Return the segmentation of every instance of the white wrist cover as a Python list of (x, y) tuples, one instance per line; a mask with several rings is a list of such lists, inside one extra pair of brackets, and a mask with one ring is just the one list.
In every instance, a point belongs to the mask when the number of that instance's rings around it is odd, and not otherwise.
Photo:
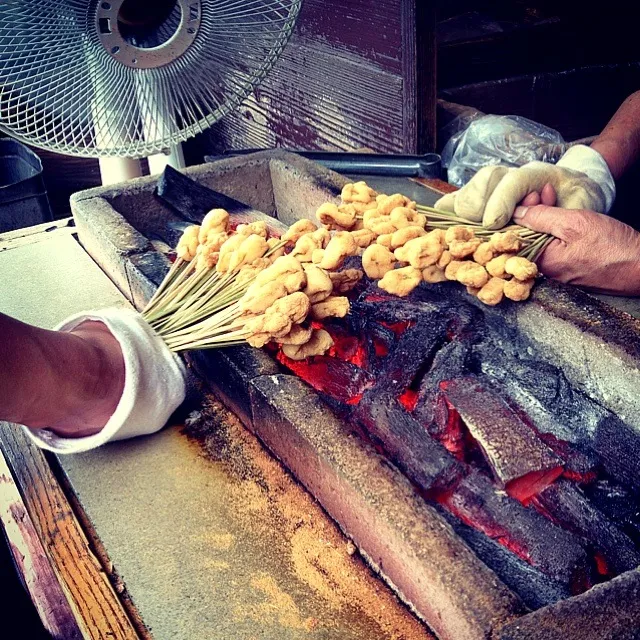
[(581, 172), (600, 186), (604, 194), (605, 200), (605, 211), (602, 213), (608, 213), (613, 205), (616, 193), (615, 181), (605, 160), (596, 150), (584, 145), (576, 145), (569, 148), (556, 165), (557, 166)]
[(61, 437), (46, 429), (33, 431), (25, 427), (27, 434), (39, 447), (58, 453), (74, 453), (87, 451), (109, 442), (153, 433), (161, 429), (178, 406), (183, 402), (186, 392), (186, 369), (178, 356), (170, 351), (161, 339), (138, 313), (123, 309), (107, 309), (72, 316), (55, 328), (60, 331), (70, 331), (85, 321), (92, 320), (104, 323), (121, 345), (125, 366), (125, 380), (123, 393), (114, 413), (100, 432), (90, 436), (78, 438), (67, 438)]

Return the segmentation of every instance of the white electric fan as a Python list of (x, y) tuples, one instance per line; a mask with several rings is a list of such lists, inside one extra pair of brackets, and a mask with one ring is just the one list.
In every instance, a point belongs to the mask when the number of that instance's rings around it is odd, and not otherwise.
[(99, 157), (105, 184), (140, 175), (139, 158), (148, 157), (152, 173), (162, 169), (163, 163), (182, 166), (180, 143), (211, 126), (246, 98), (274, 65), (290, 35), (303, 0), (0, 0), (0, 130), (28, 144), (69, 155)]

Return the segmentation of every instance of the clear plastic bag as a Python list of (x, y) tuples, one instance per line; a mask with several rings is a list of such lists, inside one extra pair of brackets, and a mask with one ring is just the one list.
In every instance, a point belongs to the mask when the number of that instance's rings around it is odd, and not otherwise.
[(470, 120), (468, 116), (461, 116), (450, 123), (448, 127), (453, 133), (443, 149), (442, 156), (443, 166), (447, 168), (449, 182), (460, 187), (467, 183), (480, 168), (489, 165), (502, 165), (512, 167), (517, 167), (535, 160), (556, 163), (564, 153), (568, 146), (559, 132), (520, 116), (482, 115), (478, 113), (478, 116)]

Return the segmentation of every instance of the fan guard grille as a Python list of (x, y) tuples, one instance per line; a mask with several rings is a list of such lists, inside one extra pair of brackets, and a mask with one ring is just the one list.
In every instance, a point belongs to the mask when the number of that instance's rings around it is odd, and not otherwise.
[[(279, 56), (290, 35), (302, 0), (153, 0), (114, 0), (110, 2), (91, 0), (1, 0), (0, 5), (0, 129), (29, 144), (71, 155), (98, 157), (114, 156), (143, 157), (162, 151), (205, 130), (239, 104), (266, 75)], [(156, 3), (167, 8), (164, 14), (156, 9)]]

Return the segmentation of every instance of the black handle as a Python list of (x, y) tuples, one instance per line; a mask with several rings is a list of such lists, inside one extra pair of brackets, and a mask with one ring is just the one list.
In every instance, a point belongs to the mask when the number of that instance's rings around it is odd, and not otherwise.
[[(437, 154), (413, 155), (377, 154), (342, 152), (303, 151), (282, 149), (301, 156), (323, 165), (332, 170), (345, 174), (359, 174), (395, 177), (408, 177), (441, 178), (441, 157)], [(205, 161), (209, 162), (225, 157), (254, 153), (262, 150), (254, 149), (228, 151), (222, 156), (205, 156)]]

